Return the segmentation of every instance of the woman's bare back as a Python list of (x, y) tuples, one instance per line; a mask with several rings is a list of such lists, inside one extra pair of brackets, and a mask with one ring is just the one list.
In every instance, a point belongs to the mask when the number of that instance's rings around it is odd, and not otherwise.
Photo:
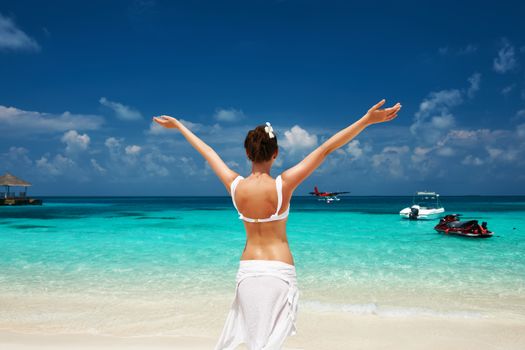
[[(246, 245), (240, 260), (251, 260), (255, 259), (268, 260), (278, 260), (294, 265), (293, 258), (288, 243), (286, 233), (286, 226), (287, 218), (268, 222), (261, 222), (255, 223), (243, 221), (245, 226), (247, 237)], [(249, 218), (266, 218), (275, 213), (277, 207), (278, 199), (275, 180), (269, 174), (251, 174), (250, 176), (240, 181), (237, 186), (235, 192), (235, 202), (240, 213)], [(278, 214), (281, 214), (288, 209), (291, 195), (284, 185), (281, 193), (283, 193), (282, 204)]]

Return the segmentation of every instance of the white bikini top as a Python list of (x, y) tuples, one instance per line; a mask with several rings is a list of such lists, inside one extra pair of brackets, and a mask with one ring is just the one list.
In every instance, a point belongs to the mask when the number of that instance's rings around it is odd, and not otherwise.
[(241, 213), (239, 211), (236, 205), (235, 200), (235, 190), (240, 180), (245, 178), (239, 175), (234, 180), (231, 184), (231, 195), (233, 204), (239, 215), (239, 219), (249, 222), (259, 223), (260, 222), (266, 222), (280, 220), (284, 219), (288, 216), (289, 212), (290, 206), (282, 214), (278, 214), (282, 204), (282, 180), (281, 175), (277, 176), (275, 180), (276, 184), (276, 188), (278, 197), (278, 202), (276, 212), (267, 218), (258, 219), (254, 219), (246, 217)]

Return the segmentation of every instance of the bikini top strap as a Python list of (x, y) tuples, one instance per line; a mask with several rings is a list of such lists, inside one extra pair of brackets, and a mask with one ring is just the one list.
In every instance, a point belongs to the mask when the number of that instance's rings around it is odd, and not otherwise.
[(235, 191), (238, 184), (241, 179), (243, 179), (244, 178), (240, 175), (233, 180), (230, 186), (230, 191), (232, 199), (233, 204), (237, 211), (238, 211), (238, 209), (235, 202)]
[(280, 174), (276, 179), (276, 187), (278, 199), (277, 209), (274, 215), (278, 215), (279, 212), (281, 208), (282, 202), (282, 179)]

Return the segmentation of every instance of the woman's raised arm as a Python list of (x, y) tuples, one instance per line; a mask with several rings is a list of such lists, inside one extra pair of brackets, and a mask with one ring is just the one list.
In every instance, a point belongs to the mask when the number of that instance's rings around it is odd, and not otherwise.
[(296, 165), (288, 169), (282, 173), (283, 186), (287, 188), (288, 191), (293, 192), (297, 186), (307, 178), (316, 168), (320, 166), (326, 157), (331, 153), (349, 142), (368, 126), (372, 124), (389, 121), (395, 118), (401, 107), (400, 103), (385, 109), (379, 109), (385, 103), (384, 99), (368, 110), (368, 111), (363, 117), (351, 125), (338, 132), (326, 141)]
[(229, 193), (230, 189), (230, 184), (238, 175), (237, 173), (230, 169), (215, 151), (186, 127), (178, 120), (172, 117), (163, 115), (164, 116), (154, 117), (153, 120), (162, 126), (168, 128), (177, 128), (186, 139), (207, 161), (212, 169), (219, 178), (226, 188)]

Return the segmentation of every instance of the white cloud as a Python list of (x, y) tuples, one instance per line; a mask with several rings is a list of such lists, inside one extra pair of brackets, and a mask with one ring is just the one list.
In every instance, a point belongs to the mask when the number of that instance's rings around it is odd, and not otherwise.
[(432, 147), (415, 147), (412, 154), (411, 159), (414, 163), (421, 163), (435, 157), (429, 156), (431, 153), (436, 154), (443, 157), (453, 157), (456, 153), (454, 149), (447, 146), (437, 145)]
[(113, 162), (120, 162), (122, 157), (122, 145), (123, 139), (121, 138), (110, 137), (105, 140), (104, 144), (108, 150), (110, 157)]
[(502, 149), (487, 147), (487, 151), (489, 154), (490, 158), (494, 159), (499, 157), (503, 152), (503, 150)]
[(317, 136), (313, 134), (309, 134), (306, 130), (302, 128), (298, 125), (294, 125), (290, 130), (285, 131), (284, 135), (284, 139), (281, 143), (282, 147), (288, 151), (289, 153), (293, 153), (297, 152), (311, 149), (316, 146), (318, 141)]
[(104, 143), (108, 150), (110, 161), (105, 167), (112, 177), (131, 177), (135, 180), (152, 176), (160, 176), (164, 177), (170, 175), (170, 168), (179, 167), (179, 172), (196, 174), (197, 168), (192, 159), (188, 157), (177, 158), (171, 155), (164, 155), (161, 150), (157, 146), (153, 145), (137, 146), (139, 145), (126, 145), (123, 138), (108, 137)]
[(427, 154), (431, 152), (433, 149), (434, 148), (416, 147), (415, 147), (412, 154), (411, 158), (414, 163), (419, 163), (425, 161), (427, 158)]
[[(520, 160), (525, 149), (525, 144), (520, 138), (520, 131), (525, 138), (525, 123), (522, 131), (519, 124), (515, 130), (503, 129), (467, 129), (451, 130), (435, 147), (437, 156), (452, 157), (457, 156), (461, 164), (468, 166), (477, 166), (499, 162), (520, 166)], [(486, 150), (486, 154), (479, 154), (482, 149)]]
[(468, 130), (459, 129), (457, 130), (451, 130), (448, 135), (447, 137), (450, 138), (460, 139), (465, 140), (469, 140), (477, 137), (481, 133), (488, 133), (489, 131), (488, 129)]
[(512, 84), (510, 85), (505, 87), (501, 90), (501, 94), (505, 96), (507, 95), (515, 88), (516, 84)]
[(381, 153), (372, 156), (372, 164), (378, 171), (383, 171), (387, 170), (391, 176), (399, 178), (404, 176), (404, 160), (402, 159), (410, 150), (409, 146), (390, 146), (384, 147)]
[(77, 153), (78, 151), (82, 151), (87, 149), (89, 145), (90, 141), (90, 137), (86, 134), (81, 135), (75, 130), (69, 130), (62, 136), (61, 141), (66, 144), (66, 153)]
[(143, 158), (143, 163), (146, 171), (149, 175), (154, 176), (160, 176), (164, 177), (169, 175), (170, 173), (166, 165), (176, 162), (176, 158), (172, 156), (168, 156), (164, 155), (158, 150), (153, 150), (145, 155)]
[(179, 165), (178, 163), (179, 169), (180, 169), (187, 175), (188, 175), (192, 176), (197, 174), (198, 168), (193, 158), (191, 157), (182, 156), (180, 157), (179, 158)]
[(117, 118), (129, 121), (134, 120), (138, 120), (142, 119), (141, 113), (137, 110), (131, 107), (118, 102), (111, 101), (104, 97), (102, 97), (98, 100), (100, 104), (113, 110)]
[(27, 51), (39, 51), (40, 47), (36, 41), (30, 37), (16, 26), (13, 20), (0, 14), (0, 50)]
[(5, 168), (9, 168), (18, 166), (22, 165), (27, 166), (31, 166), (33, 162), (28, 156), (29, 152), (27, 148), (21, 147), (11, 146), (6, 153), (1, 154), (2, 164)]
[(428, 117), (433, 113), (440, 112), (444, 110), (448, 111), (449, 108), (457, 105), (461, 103), (462, 99), (460, 91), (456, 89), (450, 90), (442, 90), (438, 92), (431, 92), (428, 97), (420, 104), (418, 112), (416, 113), (416, 117), (421, 118)]
[(501, 48), (498, 52), (498, 56), (494, 59), (493, 63), (493, 67), (496, 72), (504, 74), (505, 73), (516, 68), (517, 64), (517, 60), (515, 56), (515, 51), (514, 47), (510, 44), (508, 40), (504, 39), (503, 44)]
[(481, 159), (477, 157), (475, 157), (471, 155), (467, 155), (462, 161), (462, 164), (465, 165), (469, 165), (480, 166), (484, 164), (484, 161)]
[(501, 161), (510, 162), (515, 161), (518, 155), (518, 152), (514, 149), (509, 149), (505, 150), (501, 148), (487, 146), (486, 149), (488, 153), (491, 160), (494, 161)]
[(448, 157), (450, 157), (455, 155), (455, 152), (453, 148), (449, 147), (439, 147), (441, 148), (437, 148), (436, 153), (441, 156)]
[(244, 118), (244, 114), (241, 110), (237, 110), (233, 108), (228, 108), (230, 109), (217, 109), (214, 115), (214, 118), (219, 121), (226, 122), (232, 122), (240, 120)]
[(412, 134), (427, 142), (433, 143), (440, 139), (442, 135), (442, 130), (447, 129), (454, 125), (455, 120), (450, 111), (451, 108), (460, 104), (463, 102), (461, 91), (456, 89), (444, 90), (436, 92), (431, 92), (426, 99), (421, 102), (419, 109), (415, 114), (414, 122), (410, 128)]
[(364, 151), (360, 146), (360, 144), (359, 140), (351, 140), (353, 141), (349, 142), (346, 148), (346, 151), (354, 160), (359, 158), (363, 155)]
[(384, 153), (390, 153), (403, 154), (408, 153), (410, 149), (408, 146), (404, 145), (405, 146), (390, 146), (384, 147), (383, 152)]
[(31, 111), (26, 111), (12, 107), (7, 107), (0, 105), (0, 130), (9, 130), (9, 134), (19, 135), (51, 133), (56, 132), (63, 132), (69, 130), (96, 130), (103, 124), (103, 120), (100, 116), (90, 115), (73, 114), (67, 111), (61, 114), (54, 114)]
[(90, 159), (90, 162), (93, 168), (98, 172), (102, 174), (103, 174), (107, 172), (107, 170), (103, 167), (94, 159)]
[(174, 132), (173, 131), (172, 129), (168, 129), (163, 127), (157, 123), (153, 121), (152, 121), (149, 128), (146, 132), (146, 134), (155, 135), (164, 135), (170, 133)]
[(105, 145), (109, 150), (120, 148), (122, 139), (118, 139), (114, 137), (110, 137), (105, 140)]
[(517, 126), (516, 130), (518, 137), (523, 138), (525, 138), (525, 124), (521, 124)]
[(129, 145), (131, 146), (126, 146), (125, 151), (126, 154), (129, 155), (138, 155), (140, 152), (142, 148), (140, 146), (136, 145)]
[(449, 142), (453, 142), (457, 144), (468, 145), (475, 145), (477, 141), (486, 142), (491, 140), (495, 142), (498, 137), (505, 137), (505, 131), (500, 130), (480, 129), (471, 130), (465, 129), (457, 129), (455, 130), (451, 130), (443, 139), (440, 143), (442, 145)]
[(75, 162), (69, 158), (64, 156), (58, 153), (53, 159), (48, 159), (49, 156), (43, 156), (38, 160), (36, 162), (37, 167), (42, 171), (43, 175), (47, 176), (51, 175), (55, 176), (64, 174), (67, 171), (75, 166)]
[(108, 149), (110, 157), (114, 165), (119, 164), (126, 164), (128, 167), (137, 163), (137, 155), (141, 152), (142, 148), (137, 145), (124, 145), (124, 140), (125, 139), (121, 138), (110, 137), (105, 140), (105, 145)]
[(467, 94), (469, 98), (473, 98), (476, 92), (480, 89), (481, 75), (480, 73), (475, 73), (470, 77), (468, 79), (468, 83), (469, 81), (470, 85), (467, 91)]
[(454, 117), (450, 114), (445, 114), (441, 115), (432, 117), (431, 121), (431, 125), (439, 129), (446, 129), (451, 127), (454, 125), (455, 121)]
[(112, 161), (114, 162), (116, 161), (120, 161), (123, 146), (122, 144), (124, 140), (123, 138), (109, 137), (103, 142), (105, 146), (108, 150), (108, 152)]
[[(494, 133), (487, 129), (471, 130), (450, 130), (455, 126), (456, 122), (454, 115), (451, 113), (453, 108), (463, 103), (465, 97), (473, 98), (476, 92), (480, 90), (481, 77), (481, 73), (474, 73), (468, 78), (469, 86), (463, 89), (455, 89), (443, 90), (436, 92), (431, 92), (421, 103), (418, 110), (414, 116), (414, 121), (410, 128), (411, 133), (417, 138), (418, 146), (423, 147), (427, 147), (436, 152), (437, 155), (449, 157), (456, 153), (454, 149), (450, 148), (442, 148), (448, 142), (452, 142), (466, 145), (467, 139), (477, 140), (479, 138), (486, 138), (487, 135), (496, 136), (501, 136), (502, 129)], [(426, 157), (415, 154), (415, 160), (420, 160)]]

